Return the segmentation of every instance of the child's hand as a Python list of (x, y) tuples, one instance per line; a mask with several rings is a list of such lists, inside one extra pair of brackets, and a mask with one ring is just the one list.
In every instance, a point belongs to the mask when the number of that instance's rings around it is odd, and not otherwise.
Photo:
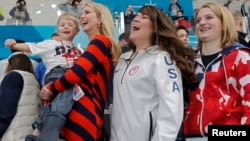
[(8, 48), (12, 48), (12, 46), (16, 44), (16, 41), (13, 39), (9, 39), (5, 40), (5, 46), (10, 47)]

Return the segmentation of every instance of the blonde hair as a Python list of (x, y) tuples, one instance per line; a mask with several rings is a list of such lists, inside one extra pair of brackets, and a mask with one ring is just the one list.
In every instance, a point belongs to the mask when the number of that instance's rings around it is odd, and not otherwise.
[(81, 29), (79, 28), (80, 26), (79, 18), (78, 20), (73, 14), (65, 13), (63, 14), (58, 18), (57, 23), (57, 27), (59, 24), (59, 23), (62, 19), (66, 19), (72, 21), (73, 21), (73, 22), (76, 26), (78, 31), (79, 30)]
[(102, 34), (108, 37), (111, 43), (112, 47), (112, 53), (113, 57), (112, 61), (115, 65), (121, 53), (121, 50), (117, 43), (115, 42), (114, 37), (114, 28), (113, 19), (111, 14), (107, 7), (101, 4), (99, 4), (94, 2), (90, 2), (84, 5), (87, 6), (88, 6), (96, 13), (97, 17), (101, 19), (100, 31), (101, 33)]
[[(221, 44), (222, 48), (227, 47), (228, 47), (234, 43), (237, 39), (238, 36), (236, 27), (234, 19), (231, 13), (228, 9), (221, 5), (216, 3), (207, 3), (203, 5), (198, 9), (196, 10), (195, 15), (195, 19), (196, 19), (198, 14), (201, 9), (205, 8), (209, 8), (221, 21), (223, 29), (222, 28), (222, 33)], [(201, 42), (202, 42), (199, 38), (198, 41), (198, 46), (200, 50), (201, 48)]]

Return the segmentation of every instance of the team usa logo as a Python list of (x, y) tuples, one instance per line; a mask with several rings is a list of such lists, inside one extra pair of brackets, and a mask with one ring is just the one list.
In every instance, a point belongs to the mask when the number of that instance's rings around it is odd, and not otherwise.
[(139, 66), (135, 66), (129, 70), (129, 75), (131, 76), (135, 74), (139, 69)]

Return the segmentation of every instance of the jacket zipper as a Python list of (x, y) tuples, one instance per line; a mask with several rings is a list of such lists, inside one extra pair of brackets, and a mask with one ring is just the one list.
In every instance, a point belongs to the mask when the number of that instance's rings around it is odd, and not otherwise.
[(149, 137), (149, 141), (151, 141), (151, 140), (153, 136), (153, 119), (152, 114), (153, 113), (149, 112), (150, 124), (150, 128)]
[[(203, 116), (202, 117), (203, 113), (202, 115), (204, 108), (204, 104), (206, 104), (202, 101), (204, 100), (203, 97), (203, 91), (199, 93), (201, 93), (202, 108), (200, 114), (199, 120), (200, 128), (200, 132), (202, 136), (206, 136), (205, 135), (203, 131), (203, 124), (202, 120)], [(222, 53), (220, 53), (217, 57), (210, 62), (206, 67), (202, 64), (201, 66), (204, 68), (202, 68), (203, 72), (203, 79), (205, 79), (205, 73), (210, 65), (221, 57), (223, 56), (219, 55)]]
[(130, 62), (128, 63), (126, 68), (123, 74), (122, 73), (121, 85), (125, 74), (125, 73), (130, 65), (131, 63), (134, 59), (138, 53), (138, 51), (136, 51), (134, 57), (133, 58), (128, 60), (126, 59), (125, 58), (126, 63), (128, 61)]

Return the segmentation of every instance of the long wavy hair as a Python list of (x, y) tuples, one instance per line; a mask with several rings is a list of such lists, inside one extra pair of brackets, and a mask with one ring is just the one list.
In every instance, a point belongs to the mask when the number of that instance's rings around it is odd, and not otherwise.
[[(157, 45), (160, 49), (169, 53), (171, 59), (175, 61), (177, 66), (181, 71), (183, 80), (189, 82), (187, 83), (192, 84), (196, 82), (196, 78), (195, 74), (194, 65), (192, 61), (191, 61), (195, 56), (195, 52), (190, 48), (185, 47), (179, 38), (176, 33), (176, 28), (163, 12), (162, 10), (150, 5), (147, 5), (140, 8), (139, 11), (142, 15), (147, 15), (152, 23), (153, 25), (153, 33), (150, 42), (151, 45)], [(131, 48), (132, 48), (134, 52), (136, 47), (131, 41), (129, 44)], [(191, 58), (191, 60), (189, 59), (187, 58)]]

